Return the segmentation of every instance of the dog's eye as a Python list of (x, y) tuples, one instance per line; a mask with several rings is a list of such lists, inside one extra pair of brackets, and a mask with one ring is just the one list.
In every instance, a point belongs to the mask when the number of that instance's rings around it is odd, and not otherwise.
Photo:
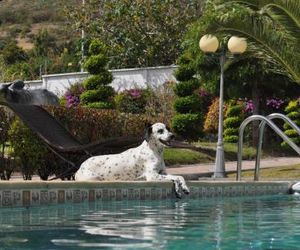
[(163, 129), (159, 129), (157, 132), (160, 134), (161, 134), (165, 131)]

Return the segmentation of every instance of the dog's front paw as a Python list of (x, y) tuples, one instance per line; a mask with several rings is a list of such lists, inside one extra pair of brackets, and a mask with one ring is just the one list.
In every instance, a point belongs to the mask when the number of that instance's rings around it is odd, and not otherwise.
[(187, 186), (183, 188), (182, 186), (182, 191), (186, 194), (188, 195), (190, 192), (189, 188)]

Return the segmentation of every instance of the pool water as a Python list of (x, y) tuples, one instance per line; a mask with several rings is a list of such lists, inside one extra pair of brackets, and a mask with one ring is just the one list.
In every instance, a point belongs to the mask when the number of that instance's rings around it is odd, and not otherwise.
[(300, 196), (290, 195), (266, 196), (256, 197), (205, 199), (174, 201), (141, 201), (101, 202), (78, 204), (60, 205), (44, 207), (5, 209), (0, 209), (0, 249), (31, 249), (117, 249), (183, 249), (187, 250), (194, 249), (208, 250), (213, 249), (272, 249), (291, 250), (300, 249)]

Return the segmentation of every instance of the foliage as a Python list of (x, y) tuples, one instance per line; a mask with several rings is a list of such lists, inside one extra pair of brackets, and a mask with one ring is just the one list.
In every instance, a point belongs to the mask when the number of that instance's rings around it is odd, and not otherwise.
[(11, 65), (17, 62), (25, 61), (27, 58), (25, 51), (18, 47), (16, 41), (12, 41), (6, 45), (2, 50), (2, 56), (5, 64), (7, 65)]
[(148, 101), (148, 97), (152, 94), (150, 89), (144, 89), (134, 88), (136, 89), (131, 89), (120, 92), (117, 96), (116, 94), (115, 99), (116, 107), (119, 111), (127, 113), (140, 114), (145, 113), (147, 101)]
[(40, 163), (45, 156), (46, 152), (45, 148), (39, 139), (33, 134), (31, 130), (22, 123), (19, 119), (15, 119), (11, 126), (9, 130), (9, 140), (11, 145), (13, 149), (13, 153), (14, 157), (16, 157), (20, 160), (22, 173), (25, 180), (31, 179), (33, 174), (37, 171), (38, 167), (39, 167)]
[(205, 118), (204, 127), (204, 132), (214, 134), (216, 134), (218, 130), (218, 126), (219, 110), (219, 98), (215, 98), (212, 102), (208, 109), (208, 111)]
[[(90, 43), (89, 50), (91, 54), (87, 59), (84, 64), (84, 66), (92, 76), (91, 76), (83, 82), (85, 88), (84, 92), (80, 95), (81, 103), (85, 106), (90, 108), (94, 108), (109, 109), (114, 107), (113, 99), (114, 93), (113, 87), (107, 85), (112, 82), (112, 74), (108, 71), (107, 67), (108, 59), (106, 55), (106, 51), (104, 51), (106, 47), (99, 39), (95, 39)], [(98, 54), (92, 54), (96, 52)]]
[(175, 132), (184, 138), (192, 140), (195, 140), (199, 138), (201, 134), (202, 122), (201, 116), (198, 114), (192, 114), (188, 113), (190, 114), (178, 114), (173, 117), (172, 122), (172, 127)]
[(233, 102), (228, 105), (227, 110), (225, 114), (224, 127), (224, 141), (227, 142), (234, 143), (238, 141), (238, 129), (240, 125), (245, 117), (244, 109), (245, 109), (244, 103), (240, 102)]
[(66, 91), (63, 97), (60, 102), (61, 102), (61, 104), (67, 107), (76, 107), (80, 105), (80, 95), (83, 93), (84, 89), (82, 83), (76, 83), (72, 85), (71, 85)]
[[(200, 86), (200, 82), (198, 80), (194, 79), (194, 80), (183, 81), (179, 84), (176, 84), (174, 88), (174, 91), (177, 96), (182, 97), (188, 96), (193, 94), (195, 90), (199, 88)], [(178, 72), (177, 70), (176, 72)], [(191, 76), (190, 74), (189, 76)]]
[[(299, 125), (300, 123), (300, 111), (299, 100), (291, 100), (288, 104), (286, 108), (285, 107), (285, 112), (287, 116), (288, 117), (297, 125)], [(286, 122), (284, 125), (284, 133), (295, 143), (299, 145), (300, 145), (300, 138), (297, 132), (291, 127)], [(288, 148), (289, 147), (287, 143), (286, 142), (282, 142), (281, 144), (284, 148)]]
[[(300, 2), (292, 0), (282, 1), (275, 0), (257, 1), (252, 1), (251, 4), (247, 1), (242, 1), (222, 0), (220, 5), (214, 7), (216, 11), (218, 9), (219, 18), (218, 19), (218, 31), (242, 36), (247, 38), (251, 47), (250, 49), (255, 57), (262, 58), (270, 63), (270, 69), (276, 72), (288, 75), (295, 82), (300, 83), (300, 67), (298, 63), (300, 50), (298, 45), (299, 41), (300, 17), (299, 13), (300, 9)], [(235, 15), (239, 9), (239, 15)]]
[(201, 100), (198, 95), (195, 94), (187, 96), (178, 98), (175, 102), (174, 105), (175, 110), (179, 113), (195, 113), (201, 109)]
[[(187, 139), (198, 139), (202, 136), (204, 119), (203, 114), (205, 114), (211, 101), (211, 97), (205, 89), (201, 86), (200, 81), (195, 74), (196, 71), (193, 62), (189, 56), (184, 54), (180, 57), (179, 61), (180, 63), (179, 68), (175, 71), (175, 75), (179, 81), (174, 88), (174, 91), (178, 96), (174, 103), (174, 108), (177, 114), (173, 117), (172, 126), (175, 132), (180, 135), (185, 137)], [(196, 123), (194, 124), (188, 124), (190, 123)]]
[(97, 1), (86, 1), (84, 6), (78, 4), (70, 5), (69, 8), (65, 8), (69, 21), (72, 26), (71, 30), (80, 30), (83, 28), (90, 37), (99, 37), (109, 48), (111, 59), (111, 67), (116, 68), (154, 66), (167, 65), (174, 64), (181, 50), (180, 45), (186, 29), (190, 23), (198, 18), (201, 13), (202, 7), (202, 1), (198, 0), (174, 0), (176, 1), (156, 0), (152, 1), (146, 0), (136, 1), (122, 0), (118, 1), (102, 0)]
[(92, 109), (80, 107), (73, 108), (69, 108), (58, 106), (48, 106), (44, 107), (59, 120), (73, 134), (81, 141), (85, 143), (102, 139), (121, 136), (142, 136), (143, 134), (145, 124), (153, 122), (157, 120), (156, 117), (149, 118), (144, 116), (143, 114), (129, 114), (121, 113), (116, 110), (104, 109)]

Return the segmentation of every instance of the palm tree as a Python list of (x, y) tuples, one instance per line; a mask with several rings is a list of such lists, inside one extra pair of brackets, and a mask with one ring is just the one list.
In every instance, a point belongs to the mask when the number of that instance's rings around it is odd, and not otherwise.
[[(227, 14), (220, 17), (217, 21), (211, 28), (217, 31), (246, 37), (249, 43), (249, 49), (253, 52), (255, 57), (271, 62), (272, 70), (289, 76), (294, 81), (300, 84), (300, 49), (299, 45), (300, 41), (300, 0), (221, 0), (219, 5), (215, 5), (215, 9), (219, 12)], [(240, 14), (235, 13), (240, 12)]]

